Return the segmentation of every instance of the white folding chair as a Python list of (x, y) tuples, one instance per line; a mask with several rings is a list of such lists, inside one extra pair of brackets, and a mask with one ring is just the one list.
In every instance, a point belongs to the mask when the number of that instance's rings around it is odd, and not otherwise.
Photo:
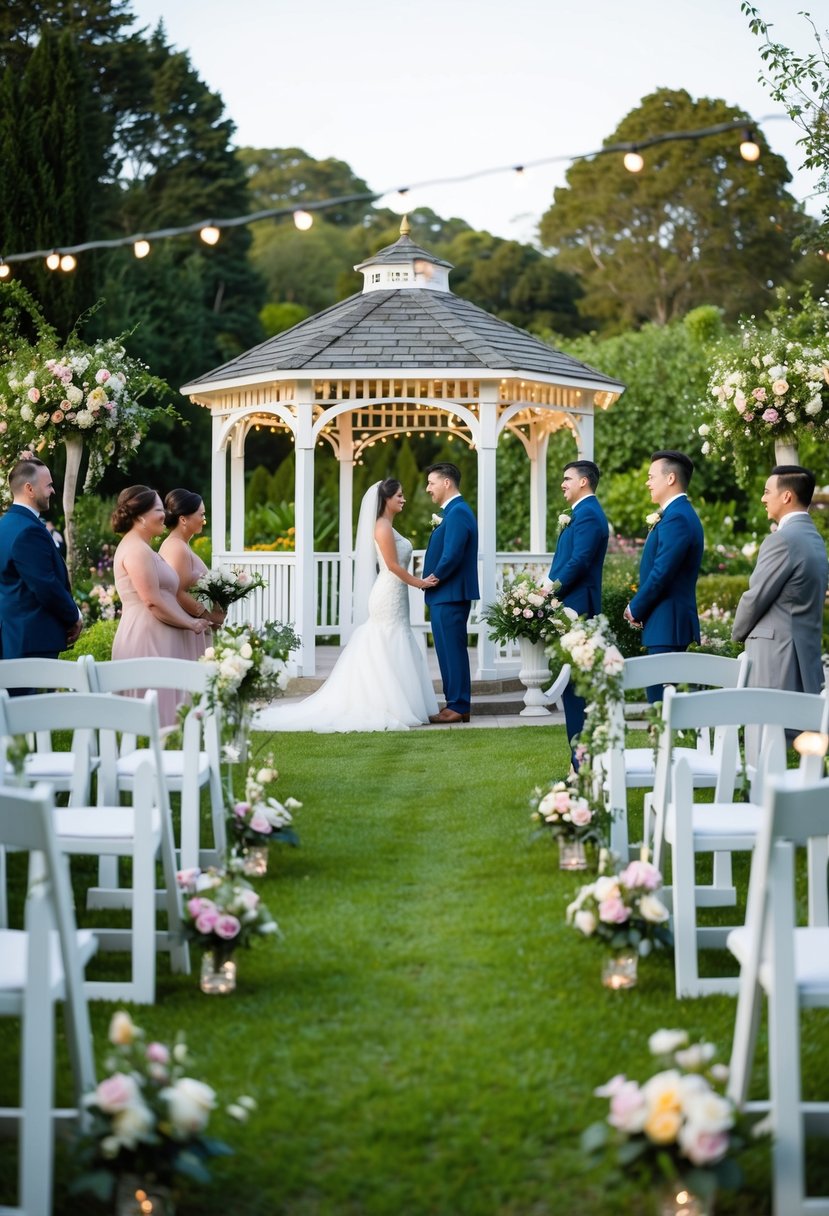
[[(39, 729), (34, 732), (35, 750), (25, 757), (25, 775), (29, 781), (46, 781), (56, 791), (69, 791), (71, 801), (82, 804), (89, 801), (89, 782), (96, 763), (94, 755), (94, 743), (88, 731), (73, 731), (72, 750), (54, 751), (50, 730)], [(0, 687), (9, 690), (22, 689), (34, 692), (69, 690), (80, 692), (91, 692), (88, 666), (85, 658), (77, 661), (43, 658), (20, 658), (0, 661)], [(9, 778), (10, 768), (3, 748), (4, 768), (0, 768)]]
[(808, 926), (798, 926), (795, 862), (797, 848), (809, 848), (808, 880), (826, 890), (825, 842), (829, 832), (829, 779), (803, 786), (797, 774), (788, 773), (768, 781), (757, 844), (752, 863), (746, 923), (728, 936), (728, 947), (742, 965), (728, 1091), (737, 1105), (752, 1110), (768, 1109), (769, 1102), (747, 1102), (763, 991), (769, 1000), (769, 1088), (773, 1141), (773, 1210), (776, 1216), (829, 1215), (829, 1197), (807, 1197), (804, 1163), (804, 1143), (806, 1131), (829, 1135), (829, 1101), (806, 1103), (802, 1102), (800, 1009), (829, 1006), (829, 918), (809, 916)]
[[(723, 947), (731, 926), (698, 926), (697, 908), (735, 905), (737, 895), (732, 881), (730, 853), (753, 850), (759, 826), (764, 783), (769, 775), (786, 770), (785, 730), (827, 732), (829, 701), (826, 696), (768, 689), (739, 689), (679, 694), (667, 687), (663, 704), (662, 771), (671, 773), (670, 794), (663, 799), (655, 789), (656, 813), (653, 862), (661, 870), (666, 846), (671, 849), (672, 883), (660, 893), (673, 909), (676, 997), (701, 995), (714, 992), (737, 994), (737, 977), (699, 977), (698, 949)], [(755, 773), (747, 802), (733, 802), (734, 757), (725, 762), (712, 802), (695, 802), (691, 772), (686, 760), (670, 761), (675, 733), (679, 731), (753, 725), (762, 729), (764, 767)], [(701, 853), (714, 854), (714, 874), (710, 887), (696, 884), (696, 856)], [(797, 777), (801, 782), (810, 778), (813, 770), (806, 764)], [(821, 901), (827, 905), (826, 890)]]
[[(76, 929), (66, 858), (61, 854), (55, 837), (53, 797), (50, 787), (43, 782), (31, 790), (0, 786), (0, 842), (30, 852), (30, 883), (25, 906), (25, 929), (0, 929), (0, 1015), (21, 1020), (20, 1107), (0, 1109), (0, 1123), (19, 1127), (18, 1186), (20, 1207), (0, 1209), (32, 1216), (48, 1216), (52, 1212), (53, 1136), (55, 1118), (77, 1118), (82, 1094), (96, 1086), (90, 1024), (83, 988), (83, 968), (98, 944), (92, 931)], [(55, 1003), (59, 1000), (65, 1003), (67, 1037), (73, 1072), (76, 1110), (54, 1110), (55, 1054)]]
[[(87, 996), (152, 1004), (155, 996), (155, 949), (169, 949), (173, 971), (189, 972), (189, 954), (183, 936), (169, 800), (161, 773), (157, 694), (149, 690), (143, 699), (68, 692), (10, 699), (5, 691), (0, 689), (0, 729), (11, 735), (27, 733), (38, 722), (51, 729), (83, 728), (97, 731), (99, 745), (98, 804), (55, 809), (55, 824), (60, 847), (68, 854), (132, 859), (132, 886), (115, 890), (109, 905), (99, 902), (96, 906), (131, 908), (131, 929), (95, 929), (101, 950), (131, 950), (132, 965), (130, 981), (92, 981), (86, 985)], [(116, 772), (119, 740), (123, 734), (146, 737), (151, 755), (136, 772), (131, 806), (123, 806)], [(156, 933), (155, 857), (160, 855), (165, 883), (162, 896), (167, 915), (167, 931)]]
[[(197, 711), (186, 714), (182, 731), (182, 747), (178, 749), (164, 748), (161, 754), (164, 776), (168, 791), (180, 794), (181, 821), (180, 838), (180, 863), (182, 870), (219, 863), (226, 850), (225, 811), (221, 778), (220, 726), (217, 713), (202, 703)], [(181, 689), (192, 695), (205, 697), (211, 666), (205, 663), (178, 659), (148, 658), (88, 663), (92, 689), (104, 693), (122, 693), (136, 688)], [(119, 783), (126, 791), (133, 788), (135, 769), (147, 751), (136, 747), (135, 740), (123, 739), (117, 767)], [(206, 787), (209, 791), (213, 840), (213, 849), (201, 849), (200, 844), (200, 792)]]
[[(597, 777), (603, 783), (606, 804), (611, 814), (611, 848), (624, 862), (629, 856), (627, 812), (627, 789), (653, 790), (655, 778), (655, 760), (653, 747), (625, 747), (625, 714), (623, 703), (614, 707), (613, 736), (619, 742), (596, 759)], [(746, 686), (749, 662), (745, 654), (738, 659), (695, 652), (640, 656), (625, 660), (622, 679), (624, 690), (644, 689), (658, 683), (671, 685), (688, 684), (710, 688), (734, 688)], [(713, 788), (717, 782), (724, 739), (722, 732), (714, 732), (713, 743), (708, 731), (699, 731), (694, 746), (677, 749), (676, 754), (685, 756), (689, 763), (695, 788)], [(649, 844), (651, 803), (646, 794), (645, 808), (644, 843)]]

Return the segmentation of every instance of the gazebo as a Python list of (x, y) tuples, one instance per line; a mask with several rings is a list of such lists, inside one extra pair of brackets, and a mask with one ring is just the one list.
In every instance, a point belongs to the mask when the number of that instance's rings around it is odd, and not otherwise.
[[(625, 386), (454, 294), (448, 285), (451, 265), (412, 242), (405, 217), (398, 240), (356, 267), (365, 277), (362, 291), (261, 344), (184, 386), (181, 391), (211, 412), (213, 450), (211, 507), (213, 564), (238, 566), (262, 573), (268, 585), (245, 610), (257, 623), (270, 618), (293, 622), (302, 639), (296, 668), (299, 675), (313, 675), (316, 636), (338, 634), (343, 642), (351, 630), (353, 468), (368, 445), (400, 435), (451, 434), (477, 452), (480, 582), (483, 603), (494, 599), (504, 565), (516, 562), (516, 554), (496, 554), (496, 462), (499, 437), (508, 430), (520, 440), (530, 462), (530, 550), (525, 560), (545, 561), (547, 500), (546, 456), (550, 433), (569, 426), (580, 454), (592, 458), (595, 410), (609, 408)], [(295, 553), (253, 553), (244, 549), (245, 441), (252, 428), (287, 429), (295, 444)], [(339, 461), (339, 553), (314, 554), (314, 468), (316, 447), (328, 442)], [(503, 673), (496, 646), (480, 633), (477, 678), (492, 679)]]

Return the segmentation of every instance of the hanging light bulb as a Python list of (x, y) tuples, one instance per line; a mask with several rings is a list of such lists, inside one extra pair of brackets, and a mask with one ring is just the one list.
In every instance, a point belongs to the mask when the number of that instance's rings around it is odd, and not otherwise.
[(760, 158), (761, 150), (756, 140), (752, 129), (746, 128), (743, 132), (743, 136), (739, 148), (740, 154), (743, 159), (750, 163), (754, 163)]
[(3, 261), (0, 261), (0, 280), (4, 280), (10, 277), (11, 273), (11, 268), (8, 264)]
[(61, 256), (60, 261), (60, 270), (67, 273), (74, 271), (77, 265), (77, 259), (71, 254)]
[(221, 233), (219, 228), (212, 224), (208, 224), (200, 230), (199, 235), (202, 241), (207, 244), (212, 246), (216, 245), (220, 238)]
[(55, 251), (54, 251), (48, 255), (46, 259), (46, 264), (47, 268), (53, 271), (59, 268), (61, 259), (59, 254)]
[(638, 173), (643, 169), (644, 165), (643, 157), (636, 151), (629, 151), (624, 155), (623, 162), (625, 169), (631, 173)]
[(135, 241), (133, 247), (135, 258), (142, 259), (147, 257), (150, 252), (151, 248), (150, 242), (142, 238)]
[(293, 213), (293, 220), (296, 228), (300, 231), (307, 231), (313, 226), (313, 214), (303, 210), (298, 210)]

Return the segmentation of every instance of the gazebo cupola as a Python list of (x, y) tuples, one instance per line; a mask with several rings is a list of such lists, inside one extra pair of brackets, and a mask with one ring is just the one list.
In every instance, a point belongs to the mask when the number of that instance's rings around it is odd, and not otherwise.
[[(592, 458), (594, 411), (609, 407), (625, 389), (622, 384), (454, 294), (448, 281), (451, 265), (414, 243), (404, 218), (399, 239), (355, 267), (365, 277), (362, 291), (277, 335), (183, 387), (182, 391), (211, 412), (213, 429), (212, 520), (213, 562), (259, 570), (269, 582), (268, 591), (255, 593), (253, 618), (292, 620), (303, 640), (297, 663), (299, 674), (313, 674), (315, 636), (350, 633), (353, 550), (353, 473), (366, 448), (402, 436), (450, 435), (476, 452), (478, 467), (479, 568), (483, 602), (494, 598), (504, 563), (515, 562), (515, 554), (496, 554), (496, 462), (499, 439), (507, 430), (520, 441), (530, 462), (530, 559), (542, 560), (547, 548), (547, 450), (550, 433), (567, 426), (573, 433), (579, 453)], [(296, 548), (294, 553), (250, 553), (244, 545), (245, 438), (252, 428), (289, 431), (296, 447), (295, 500)], [(314, 462), (316, 448), (328, 443), (339, 461), (339, 554), (314, 554)], [(494, 678), (504, 670), (494, 643), (480, 634), (478, 678)]]

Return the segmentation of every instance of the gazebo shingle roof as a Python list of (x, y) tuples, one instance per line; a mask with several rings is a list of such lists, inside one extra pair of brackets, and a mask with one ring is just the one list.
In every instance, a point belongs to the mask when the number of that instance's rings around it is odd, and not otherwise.
[(570, 382), (588, 381), (618, 392), (619, 382), (551, 347), (527, 332), (492, 315), (452, 292), (400, 288), (356, 294), (266, 341), (184, 386), (184, 391), (205, 388), (217, 382), (268, 377), (272, 372), (342, 370), (368, 373), (377, 368), (411, 370), (422, 368), (506, 370), (522, 374), (541, 374)]

